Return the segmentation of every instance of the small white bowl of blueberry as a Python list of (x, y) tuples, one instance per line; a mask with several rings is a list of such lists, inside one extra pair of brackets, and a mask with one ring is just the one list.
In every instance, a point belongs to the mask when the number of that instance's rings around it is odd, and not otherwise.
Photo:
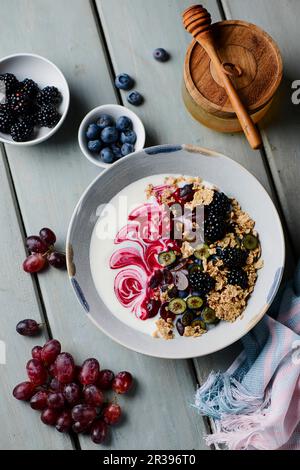
[(19, 53), (0, 59), (0, 141), (7, 144), (20, 145), (24, 146), (35, 145), (47, 139), (55, 133), (64, 121), (69, 107), (70, 96), (67, 82), (61, 71), (50, 61), (38, 55), (29, 53)]
[(142, 122), (138, 116), (131, 110), (123, 106), (114, 104), (107, 104), (95, 108), (87, 114), (81, 123), (78, 133), (78, 141), (82, 152), (89, 161), (98, 166), (106, 168), (110, 166), (119, 160), (136, 151), (143, 149), (145, 142), (145, 130)]

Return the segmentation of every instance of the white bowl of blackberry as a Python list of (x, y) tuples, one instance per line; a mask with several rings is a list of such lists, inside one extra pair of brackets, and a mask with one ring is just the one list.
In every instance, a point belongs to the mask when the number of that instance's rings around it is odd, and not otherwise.
[(57, 66), (44, 57), (31, 53), (18, 53), (0, 59), (0, 141), (6, 144), (25, 146), (30, 146), (38, 144), (50, 138), (61, 126), (68, 112), (70, 97), (69, 89), (66, 79)]

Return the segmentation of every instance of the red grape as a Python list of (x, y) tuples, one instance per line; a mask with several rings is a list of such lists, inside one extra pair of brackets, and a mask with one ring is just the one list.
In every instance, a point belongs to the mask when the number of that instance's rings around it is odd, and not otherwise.
[(66, 385), (65, 384), (63, 393), (66, 400), (71, 406), (74, 406), (80, 403), (81, 397), (81, 390), (79, 385), (75, 383), (70, 383)]
[(165, 302), (167, 303), (163, 303), (160, 309), (160, 315), (166, 322), (169, 318), (173, 321), (175, 318), (175, 313), (174, 315), (171, 311), (167, 310), (167, 306), (169, 305), (169, 302)]
[(146, 309), (148, 314), (148, 318), (152, 318), (157, 315), (158, 312), (161, 305), (161, 301), (159, 300), (153, 299), (149, 299), (149, 300), (146, 304)]
[(16, 330), (20, 335), (27, 336), (35, 336), (39, 334), (40, 332), (40, 327), (36, 320), (32, 319), (25, 319), (21, 321), (16, 325)]
[(56, 241), (56, 236), (54, 232), (51, 229), (47, 228), (42, 228), (39, 233), (40, 237), (47, 246), (54, 245)]
[(110, 389), (114, 378), (114, 374), (111, 370), (105, 369), (103, 371), (102, 369), (99, 373), (97, 384), (99, 388), (103, 390), (107, 390)]
[(61, 345), (59, 341), (54, 339), (50, 339), (52, 340), (47, 341), (43, 347), (41, 354), (41, 357), (44, 363), (48, 365), (54, 363), (55, 360), (58, 355), (61, 351)]
[(48, 366), (48, 370), (49, 374), (53, 377), (55, 377), (56, 372), (56, 368), (55, 363), (53, 363)]
[(48, 396), (47, 401), (48, 407), (51, 409), (62, 409), (64, 406), (65, 402), (63, 393), (59, 392), (51, 392)]
[(46, 408), (47, 406), (47, 402), (48, 392), (44, 390), (41, 390), (39, 391), (33, 395), (30, 401), (30, 405), (32, 409), (37, 410), (42, 410)]
[(87, 425), (89, 424), (96, 418), (97, 412), (95, 407), (85, 404), (79, 404), (72, 408), (72, 416), (73, 420)]
[(45, 266), (47, 262), (45, 258), (41, 255), (43, 254), (36, 253), (28, 256), (23, 263), (23, 268), (25, 272), (29, 273), (33, 273), (41, 271)]
[(26, 381), (17, 385), (13, 390), (13, 395), (16, 399), (26, 401), (30, 399), (33, 395), (35, 391), (35, 387), (33, 383), (31, 382)]
[(58, 355), (55, 361), (56, 373), (55, 377), (62, 383), (64, 384), (69, 383), (73, 380), (75, 371), (75, 366), (73, 357), (68, 353), (64, 352)]
[(103, 443), (105, 440), (108, 433), (108, 428), (105, 422), (101, 420), (97, 420), (93, 425), (91, 429), (91, 438), (94, 443), (99, 444)]
[(38, 346), (33, 347), (31, 352), (32, 358), (36, 359), (41, 360), (41, 353), (42, 347), (37, 345)]
[(100, 389), (96, 386), (92, 384), (85, 386), (85, 388), (83, 394), (85, 403), (93, 406), (100, 407), (101, 407), (104, 401), (104, 396)]
[(99, 363), (96, 359), (92, 358), (89, 358), (84, 361), (79, 377), (80, 382), (84, 385), (92, 384), (96, 383), (97, 379), (98, 379), (99, 373), (100, 368)]
[(87, 423), (82, 423), (78, 421), (76, 421), (72, 426), (72, 430), (76, 433), (83, 433), (89, 431), (90, 427), (91, 427), (91, 423), (85, 424)]
[(40, 237), (36, 236), (30, 236), (26, 238), (26, 246), (28, 250), (32, 253), (45, 253), (48, 249), (47, 245), (45, 243)]
[(149, 283), (150, 288), (153, 289), (157, 288), (161, 283), (163, 279), (163, 274), (162, 270), (157, 270), (153, 275), (150, 280)]
[(75, 381), (78, 381), (79, 383), (79, 378), (82, 368), (81, 366), (75, 365), (75, 372), (74, 377)]
[(55, 425), (59, 416), (59, 412), (56, 410), (48, 408), (47, 408), (43, 410), (41, 414), (41, 419), (44, 424), (49, 425)]
[(65, 269), (66, 267), (66, 257), (64, 253), (56, 252), (52, 252), (47, 258), (50, 265), (56, 268), (61, 269)]
[(113, 403), (109, 403), (104, 409), (103, 414), (103, 418), (106, 423), (107, 424), (112, 425), (118, 423), (121, 417), (121, 407), (117, 404)]
[(49, 384), (49, 390), (53, 391), (54, 392), (63, 392), (64, 388), (64, 384), (61, 384), (55, 377), (53, 378), (52, 378)]
[(71, 429), (72, 423), (71, 411), (70, 410), (66, 410), (62, 412), (57, 420), (56, 425), (56, 429), (60, 432), (67, 432)]
[(43, 364), (40, 360), (36, 359), (32, 359), (30, 360), (29, 360), (26, 366), (27, 373), (28, 377), (33, 384), (37, 386), (37, 385), (41, 385), (45, 383), (47, 379), (47, 372)]
[(112, 388), (116, 393), (121, 394), (127, 393), (130, 389), (132, 387), (133, 381), (132, 375), (128, 372), (127, 371), (123, 371), (118, 373), (113, 381), (112, 386)]

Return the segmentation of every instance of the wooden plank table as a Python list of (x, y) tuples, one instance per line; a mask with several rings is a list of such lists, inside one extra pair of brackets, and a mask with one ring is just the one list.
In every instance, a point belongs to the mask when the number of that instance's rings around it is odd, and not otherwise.
[[(185, 0), (72, 0), (3, 0), (1, 4), (2, 23), (0, 49), (0, 56), (26, 51), (46, 56), (60, 67), (68, 80), (71, 92), (71, 105), (67, 119), (61, 130), (50, 140), (36, 147), (22, 148), (1, 145), (0, 180), (2, 192), (0, 208), (2, 259), (0, 270), (0, 295), (2, 310), (2, 332), (0, 339), (6, 342), (7, 363), (1, 366), (0, 449), (98, 449), (87, 437), (81, 436), (78, 441), (59, 434), (49, 427), (40, 424), (38, 416), (11, 396), (13, 386), (25, 378), (24, 365), (36, 340), (19, 337), (15, 331), (15, 325), (20, 319), (32, 317), (47, 323), (40, 345), (50, 336), (60, 339), (64, 349), (73, 353), (78, 363), (87, 357), (98, 357), (102, 365), (118, 370), (130, 369), (139, 381), (134, 399), (126, 401), (127, 418), (124, 424), (116, 429), (106, 449), (206, 449), (202, 435), (209, 430), (207, 421), (198, 416), (190, 405), (197, 385), (202, 382), (212, 368), (223, 369), (236, 355), (237, 345), (211, 356), (190, 361), (174, 361), (149, 358), (128, 350), (110, 340), (90, 323), (77, 303), (65, 273), (50, 270), (34, 278), (27, 275), (19, 268), (25, 255), (24, 236), (38, 232), (43, 225), (54, 228), (62, 248), (73, 208), (85, 188), (100, 171), (87, 162), (80, 152), (77, 142), (78, 124), (87, 111), (98, 104), (118, 102), (127, 106), (125, 96), (116, 92), (113, 83), (115, 74), (125, 71), (136, 78), (136, 86), (145, 96), (145, 105), (135, 110), (146, 126), (148, 146), (163, 143), (189, 143), (209, 147), (229, 155), (252, 172), (270, 193), (281, 212), (289, 246), (289, 265), (293, 266), (294, 256), (299, 255), (300, 222), (297, 197), (300, 178), (299, 147), (299, 109), (291, 104), (291, 81), (300, 77), (300, 66), (297, 60), (298, 18), (300, 14), (300, 3), (296, 0), (253, 0), (250, 5), (246, 0), (203, 1), (214, 19), (239, 18), (256, 23), (271, 33), (282, 49), (286, 74), (280, 97), (281, 103), (275, 119), (264, 128), (264, 149), (260, 152), (251, 151), (242, 135), (221, 135), (201, 126), (190, 117), (183, 105), (180, 93), (184, 55), (191, 37), (182, 29), (180, 12), (192, 2)], [(167, 64), (153, 64), (152, 53), (154, 47), (165, 47), (173, 56)]]

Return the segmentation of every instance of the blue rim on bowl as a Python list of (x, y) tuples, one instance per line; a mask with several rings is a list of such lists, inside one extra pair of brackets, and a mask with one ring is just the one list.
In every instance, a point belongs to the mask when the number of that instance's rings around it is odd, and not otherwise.
[[(37, 82), (40, 87), (42, 88), (48, 85), (57, 87), (62, 95), (62, 101), (57, 110), (61, 113), (61, 117), (58, 123), (52, 128), (41, 128), (39, 131), (40, 136), (28, 141), (20, 142), (16, 142), (11, 139), (8, 134), (0, 133), (0, 141), (6, 144), (21, 146), (31, 146), (36, 145), (48, 139), (57, 132), (63, 123), (68, 112), (70, 100), (70, 93), (67, 81), (60, 69), (56, 65), (46, 58), (33, 53), (17, 53), (1, 58), (0, 61), (0, 73), (13, 73), (20, 79), (30, 78)], [(48, 68), (47, 73), (42, 73), (43, 65)], [(50, 71), (54, 71), (53, 80)], [(24, 65), (20, 62), (24, 61)], [(29, 70), (31, 65), (32, 69)]]
[[(132, 110), (117, 104), (104, 104), (106, 105), (101, 105), (94, 108), (83, 118), (78, 130), (78, 140), (81, 151), (90, 162), (99, 167), (105, 168), (109, 168), (118, 162), (116, 161), (110, 164), (102, 162), (100, 158), (96, 158), (87, 148), (87, 142), (85, 132), (88, 125), (95, 122), (99, 118), (100, 114), (110, 114), (115, 119), (121, 116), (127, 116), (132, 120), (134, 129), (137, 135), (137, 140), (135, 146), (135, 152), (143, 149), (145, 144), (146, 135), (144, 126), (140, 118)], [(127, 156), (122, 158), (127, 158)]]

